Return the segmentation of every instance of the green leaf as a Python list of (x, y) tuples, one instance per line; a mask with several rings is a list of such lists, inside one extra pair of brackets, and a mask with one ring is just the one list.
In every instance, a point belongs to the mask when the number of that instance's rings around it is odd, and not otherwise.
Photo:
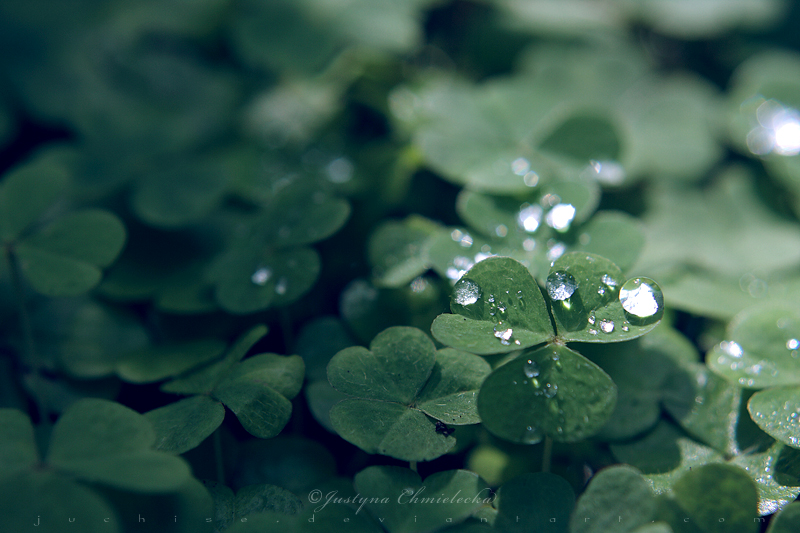
[(225, 411), (221, 404), (206, 396), (193, 396), (148, 412), (144, 415), (151, 423), (156, 434), (154, 449), (178, 455), (195, 448), (221, 425), (225, 415)]
[(759, 524), (752, 519), (756, 514), (757, 493), (754, 483), (743, 469), (732, 465), (718, 464), (708, 464), (686, 473), (673, 485), (674, 498), (691, 519), (702, 531), (719, 532), (734, 530), (743, 533), (759, 531)]
[(723, 462), (724, 458), (720, 453), (683, 436), (679, 430), (663, 420), (649, 433), (640, 439), (631, 443), (612, 445), (610, 450), (620, 462), (626, 463), (640, 470), (657, 494), (667, 492), (681, 475), (699, 466), (714, 462)]
[(176, 376), (219, 357), (225, 349), (225, 344), (217, 339), (199, 339), (188, 342), (153, 346), (132, 353), (122, 359), (116, 366), (116, 373), (123, 380), (134, 383), (149, 383), (159, 381), (169, 377)]
[(276, 354), (260, 354), (249, 357), (233, 367), (218, 386), (222, 387), (233, 381), (239, 382), (246, 381), (254, 383), (273, 389), (281, 395), (291, 399), (297, 395), (302, 388), (305, 367), (302, 359), (298, 356), (283, 356)]
[(800, 448), (800, 397), (800, 385), (792, 387), (778, 387), (757, 392), (748, 400), (747, 407), (751, 416), (761, 429), (777, 440), (795, 448)]
[(181, 486), (191, 474), (188, 464), (179, 458), (151, 450), (155, 437), (155, 432), (146, 418), (123, 406), (104, 400), (87, 399), (78, 401), (63, 414), (54, 428), (47, 458), (48, 464), (85, 480), (140, 492), (166, 492), (174, 490)]
[(565, 533), (575, 501), (574, 491), (566, 480), (554, 474), (543, 472), (521, 474), (499, 488), (494, 504), (498, 511), (494, 526), (496, 530), (517, 533), (532, 531), (547, 533)]
[(761, 516), (775, 513), (796, 499), (800, 491), (800, 451), (777, 442), (763, 453), (740, 454), (732, 459), (731, 463), (745, 469), (750, 476), (755, 481), (758, 492), (758, 511)]
[(240, 336), (230, 348), (222, 360), (211, 364), (184, 377), (168, 382), (161, 386), (162, 391), (178, 394), (206, 394), (211, 392), (229, 370), (244, 357), (249, 350), (267, 333), (268, 329), (263, 325), (256, 325)]
[(751, 388), (761, 388), (773, 386), (788, 386), (800, 383), (800, 366), (797, 361), (800, 356), (800, 311), (794, 305), (776, 303), (757, 306), (741, 312), (729, 325), (727, 331), (727, 339), (716, 346), (707, 356), (708, 366), (715, 372), (735, 384)]
[(663, 294), (658, 284), (648, 278), (633, 278), (623, 282), (620, 269), (609, 260), (597, 255), (579, 252), (572, 252), (562, 256), (553, 263), (546, 281), (547, 292), (552, 302), (551, 308), (559, 337), (567, 341), (600, 342), (615, 342), (632, 339), (643, 335), (654, 328), (663, 316), (664, 308)]
[(474, 355), (447, 348), (436, 351), (436, 362), (426, 385), (420, 392), (415, 403), (419, 409), (434, 418), (455, 425), (481, 423), (477, 411), (477, 397), (481, 384), (491, 371), (491, 366), (483, 359)]
[(637, 470), (627, 466), (613, 466), (602, 470), (591, 479), (588, 487), (578, 500), (570, 522), (570, 533), (627, 533), (651, 521), (657, 506), (656, 499), (649, 485)]
[(351, 347), (341, 351), (332, 358), (328, 366), (328, 377), (330, 382), (337, 390), (353, 396), (410, 405), (427, 382), (435, 363), (435, 348), (428, 336), (415, 328), (401, 327), (393, 327), (384, 331), (374, 338), (368, 350), (362, 347)]
[(246, 430), (253, 435), (260, 438), (271, 438), (279, 434), (288, 422), (292, 411), (292, 404), (288, 399), (273, 389), (261, 383), (243, 377), (238, 379), (227, 379), (213, 389), (213, 395), (233, 411)]
[(339, 391), (358, 398), (347, 399), (335, 405), (330, 412), (330, 424), (341, 436), (369, 453), (379, 453), (411, 461), (429, 460), (444, 454), (454, 446), (456, 440), (440, 429), (429, 416), (446, 424), (474, 424), (481, 421), (477, 415), (475, 398), (481, 382), (490, 370), (489, 365), (476, 356), (450, 349), (434, 352), (434, 345), (426, 335), (415, 328), (393, 327), (384, 331), (374, 338), (368, 350), (362, 347), (347, 347), (331, 359), (328, 368), (329, 382)]
[(399, 403), (361, 399), (346, 399), (332, 407), (330, 414), (331, 424), (340, 436), (368, 453), (386, 455), (405, 461), (429, 461), (447, 453), (455, 444), (455, 438), (438, 433), (434, 422), (421, 411), (413, 409)]
[(402, 221), (386, 221), (376, 228), (371, 234), (367, 247), (367, 251), (370, 263), (373, 268), (373, 275), (380, 286), (398, 287), (406, 284), (426, 271), (428, 267), (428, 263), (425, 252), (426, 242), (436, 227), (433, 222), (418, 216), (411, 216)]
[[(410, 533), (436, 530), (452, 523), (460, 523), (487, 501), (490, 502), (494, 499), (487, 484), (475, 474), (464, 470), (454, 470), (439, 472), (428, 477), (423, 481), (417, 473), (404, 468), (388, 466), (372, 466), (356, 474), (354, 482), (358, 492), (369, 498), (363, 505), (375, 518), (382, 518), (386, 528), (393, 533)], [(426, 498), (441, 498), (441, 500), (426, 500)]]
[(50, 464), (57, 466), (68, 462), (110, 456), (116, 456), (134, 453), (151, 448), (155, 441), (155, 433), (150, 423), (141, 415), (118, 403), (96, 399), (84, 399), (73, 404), (59, 419), (54, 427), (46, 461)]
[[(624, 121), (630, 132), (626, 139), (626, 150), (621, 159), (622, 166), (633, 175), (657, 175), (677, 181), (689, 182), (694, 181), (705, 175), (724, 154), (714, 129), (718, 114), (718, 98), (716, 88), (705, 79), (680, 74), (668, 77), (646, 76), (631, 86), (617, 106), (620, 121)], [(670, 3), (670, 9), (674, 9), (675, 3)]]
[(541, 343), (552, 337), (553, 333), (549, 315), (539, 288), (529, 271), (517, 261), (510, 258), (497, 257), (486, 259), (476, 264), (456, 283), (451, 303), (452, 315), (441, 315), (435, 319), (431, 328), (432, 334), (438, 341), (457, 349), (483, 355), (509, 352)]
[(215, 295), (220, 306), (228, 312), (239, 314), (246, 314), (265, 309), (272, 306), (285, 305), (297, 299), (309, 290), (317, 279), (321, 267), (318, 253), (310, 248), (302, 247), (276, 251), (264, 251), (259, 248), (247, 246), (232, 249), (213, 264), (208, 279), (216, 285)]
[(617, 395), (616, 387), (610, 377), (596, 365), (579, 354), (563, 346), (550, 345), (535, 351), (525, 353), (494, 370), (482, 385), (478, 399), (478, 410), (484, 426), (492, 433), (504, 439), (529, 445), (538, 442), (546, 435), (557, 441), (572, 442), (584, 439), (596, 433), (606, 422), (614, 409)]
[(37, 531), (57, 533), (62, 532), (71, 521), (85, 533), (116, 533), (122, 531), (124, 527), (115, 510), (95, 491), (49, 471), (34, 472), (3, 479), (0, 483), (0, 494), (4, 495), (0, 500), (0, 513), (5, 517), (3, 525), (11, 531), (22, 531), (29, 530), (38, 525)]
[(80, 378), (99, 378), (112, 374), (119, 361), (133, 351), (149, 344), (148, 334), (142, 323), (132, 314), (123, 312), (89, 297), (48, 299), (42, 306), (36, 306), (31, 315), (38, 350), (57, 361), (59, 365), (71, 375)]
[(99, 282), (101, 274), (100, 267), (108, 266), (117, 256), (123, 247), (126, 236), (125, 229), (121, 221), (114, 215), (108, 212), (99, 210), (85, 210), (66, 215), (47, 226), (41, 231), (19, 241), (15, 248), (22, 270), (28, 280), (37, 291), (50, 296), (63, 296), (79, 294), (92, 288)]
[(59, 197), (67, 186), (69, 179), (65, 168), (44, 157), (27, 162), (15, 168), (5, 175), (0, 183), (0, 239), (5, 244), (18, 238), (24, 230), (39, 218), (47, 208), (51, 206)]
[[(647, 335), (623, 344), (587, 344), (581, 347), (581, 353), (600, 366), (611, 377), (618, 389), (618, 396), (614, 413), (599, 434), (599, 438), (614, 440), (631, 438), (652, 428), (660, 418), (662, 403), (678, 420), (694, 407), (696, 395), (690, 393), (692, 375), (681, 367), (681, 362), (698, 362), (699, 356), (693, 345), (678, 332), (662, 324)], [(670, 410), (673, 405), (678, 408)]]
[(317, 421), (330, 432), (336, 433), (330, 419), (330, 412), (335, 405), (343, 400), (350, 398), (350, 396), (340, 392), (333, 388), (327, 380), (324, 381), (314, 381), (304, 387), (305, 397), (312, 414)]
[(585, 225), (581, 226), (577, 249), (607, 258), (615, 263), (624, 272), (630, 269), (636, 262), (645, 244), (645, 236), (641, 221), (622, 212), (610, 211), (600, 211), (595, 214)]
[(792, 533), (800, 527), (800, 502), (796, 503), (792, 503), (781, 510), (771, 521), (766, 533)]
[(331, 358), (338, 352), (343, 349), (356, 344), (345, 328), (344, 324), (339, 318), (331, 316), (323, 316), (315, 319), (304, 326), (300, 332), (296, 342), (295, 351), (303, 359), (306, 369), (306, 375), (310, 381), (324, 380), (327, 384), (327, 366)]
[(131, 197), (131, 204), (134, 211), (141, 220), (154, 226), (168, 228), (180, 227), (196, 221), (210, 212), (221, 203), (229, 178), (219, 159), (210, 156), (200, 157), (194, 156), (168, 164), (148, 174), (139, 181)]
[(6, 478), (18, 472), (27, 470), (35, 466), (39, 461), (33, 426), (28, 416), (15, 409), (0, 409), (0, 425), (4, 428), (0, 438), (0, 479)]
[(577, 113), (569, 117), (550, 133), (540, 144), (540, 148), (570, 157), (581, 163), (591, 160), (618, 160), (620, 149), (620, 142), (614, 126), (608, 117), (588, 111), (583, 113)]

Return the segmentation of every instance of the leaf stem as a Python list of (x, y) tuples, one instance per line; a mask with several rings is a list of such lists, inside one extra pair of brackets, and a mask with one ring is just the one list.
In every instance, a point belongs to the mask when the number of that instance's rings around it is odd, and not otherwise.
[[(19, 263), (10, 246), (6, 245), (4, 250), (11, 277), (14, 292), (17, 303), (20, 326), (23, 338), (23, 348), (20, 358), (22, 365), (26, 372), (30, 372), (36, 382), (41, 376), (42, 364), (37, 355), (34, 339), (32, 324), (26, 303), (25, 291)], [(41, 426), (45, 428), (49, 425), (47, 403), (37, 387), (23, 387), (36, 405)]]
[(221, 484), (225, 485), (225, 477), (223, 459), (221, 435), (221, 426), (214, 431), (213, 443), (215, 459), (216, 473), (217, 481)]
[(38, 372), (39, 368), (37, 361), (32, 326), (27, 308), (25, 304), (25, 296), (19, 263), (8, 245), (5, 249), (6, 256), (11, 276), (18, 308), (20, 326), (23, 336), (24, 349), (23, 354), (23, 360), (26, 365)]
[(551, 464), (552, 452), (553, 440), (548, 436), (546, 436), (544, 442), (543, 450), (542, 455), (542, 472), (549, 472)]

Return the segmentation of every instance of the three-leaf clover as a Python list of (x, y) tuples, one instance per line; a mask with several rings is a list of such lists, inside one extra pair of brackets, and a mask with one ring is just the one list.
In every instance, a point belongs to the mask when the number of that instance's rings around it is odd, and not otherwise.
[(369, 453), (378, 453), (409, 461), (427, 461), (443, 455), (455, 445), (456, 439), (446, 431), (437, 430), (436, 420), (446, 425), (463, 425), (480, 423), (475, 400), (481, 383), (490, 370), (489, 364), (477, 356), (452, 349), (437, 350), (429, 337), (417, 328), (397, 326), (383, 331), (372, 340), (369, 349), (358, 346), (347, 348), (337, 353), (328, 364), (328, 379), (334, 388), (352, 397), (337, 403), (330, 411), (331, 424), (340, 436)]
[[(68, 517), (85, 524), (116, 516), (109, 503), (91, 487), (97, 485), (138, 493), (167, 493), (177, 491), (192, 478), (189, 465), (181, 458), (153, 449), (156, 442), (156, 432), (145, 417), (117, 403), (96, 399), (82, 399), (68, 408), (55, 425), (44, 458), (40, 458), (31, 422), (27, 416), (14, 409), (0, 409), (0, 418), (4, 430), (0, 436), (0, 492), (5, 495), (0, 502), (0, 508), (10, 522), (9, 526), (17, 530), (30, 527), (29, 518), (40, 515), (49, 520), (67, 523)], [(116, 518), (113, 524), (106, 523), (110, 531), (116, 531)]]
[(35, 224), (67, 191), (69, 180), (65, 168), (53, 161), (43, 157), (24, 164), (7, 174), (0, 185), (0, 243), (5, 251), (12, 270), (18, 269), (36, 291), (49, 296), (77, 295), (89, 290), (100, 281), (103, 267), (111, 265), (125, 244), (126, 232), (122, 223), (113, 213), (98, 209), (85, 209), (61, 214), (40, 227)]
[(302, 386), (304, 371), (302, 359), (298, 356), (284, 356), (268, 353), (255, 355), (241, 361), (247, 352), (266, 332), (266, 326), (256, 326), (241, 336), (228, 351), (223, 359), (162, 385), (162, 391), (189, 396), (190, 397), (146, 413), (158, 433), (156, 448), (174, 453), (182, 453), (197, 446), (221, 424), (224, 418), (224, 405), (234, 412), (247, 431), (260, 438), (270, 438), (279, 434), (290, 418), (292, 409), (290, 399), (298, 394)]
[(657, 284), (647, 278), (624, 279), (618, 266), (596, 254), (573, 252), (564, 255), (554, 262), (547, 277), (545, 289), (550, 305), (546, 305), (541, 289), (525, 266), (511, 258), (492, 257), (478, 263), (456, 283), (451, 303), (452, 314), (443, 314), (436, 318), (431, 329), (435, 338), (448, 346), (484, 355), (522, 350), (547, 341), (549, 345), (534, 351), (525, 351), (509, 362), (495, 369), (482, 385), (477, 405), (483, 424), (496, 435), (515, 442), (536, 443), (546, 435), (558, 440), (571, 441), (582, 439), (599, 430), (613, 411), (616, 399), (616, 388), (611, 378), (596, 365), (578, 353), (563, 346), (568, 341), (597, 342), (616, 342), (639, 337), (655, 327), (663, 314), (663, 297)]

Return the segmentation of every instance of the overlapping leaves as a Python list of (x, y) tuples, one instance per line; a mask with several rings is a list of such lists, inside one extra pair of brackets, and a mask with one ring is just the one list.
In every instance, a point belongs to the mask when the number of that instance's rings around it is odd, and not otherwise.
[(328, 366), (328, 379), (335, 389), (352, 397), (335, 404), (330, 413), (331, 424), (340, 436), (370, 453), (378, 453), (409, 461), (431, 460), (444, 454), (455, 445), (455, 439), (444, 429), (449, 425), (475, 424), (479, 422), (475, 400), (478, 388), (490, 369), (487, 363), (474, 355), (450, 349), (436, 351), (433, 342), (419, 329), (398, 326), (385, 330), (373, 339), (369, 350), (357, 346), (344, 349), (333, 357)]

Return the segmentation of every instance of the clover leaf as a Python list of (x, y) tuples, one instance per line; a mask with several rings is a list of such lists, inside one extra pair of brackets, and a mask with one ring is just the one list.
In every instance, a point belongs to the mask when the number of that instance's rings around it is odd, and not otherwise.
[(344, 349), (333, 357), (328, 366), (328, 379), (334, 388), (353, 397), (337, 403), (330, 412), (331, 424), (340, 436), (370, 453), (378, 453), (409, 461), (425, 461), (441, 456), (455, 445), (455, 438), (437, 424), (465, 425), (479, 423), (475, 401), (477, 390), (490, 369), (487, 363), (476, 356), (450, 349), (437, 351), (429, 337), (416, 328), (397, 326), (383, 331), (372, 340), (369, 350), (357, 346)]
[(250, 313), (273, 306), (290, 304), (308, 291), (316, 280), (321, 267), (318, 253), (306, 245), (326, 238), (334, 233), (344, 224), (350, 213), (350, 207), (347, 202), (319, 189), (316, 181), (302, 178), (287, 179), (285, 183), (267, 185), (270, 193), (258, 200), (260, 211), (251, 216), (242, 216), (239, 229), (233, 230), (231, 243), (208, 267), (205, 280), (214, 286), (217, 303), (228, 312), (241, 314)]
[(116, 258), (124, 244), (126, 236), (124, 225), (113, 213), (98, 209), (86, 209), (68, 213), (54, 219), (40, 228), (33, 226), (65, 191), (68, 181), (65, 170), (53, 161), (43, 157), (18, 167), (6, 176), (0, 185), (0, 239), (3, 247), (8, 250), (12, 269), (18, 268), (36, 291), (49, 296), (77, 295), (87, 291), (99, 283), (101, 276), (101, 268), (109, 266)]
[(454, 313), (439, 315), (434, 321), (431, 328), (433, 336), (439, 341), (454, 348), (480, 354), (504, 353), (539, 344), (553, 337), (553, 329), (541, 291), (528, 270), (520, 263), (510, 258), (488, 258), (476, 264), (456, 283), (450, 306)]
[[(178, 492), (191, 478), (190, 466), (182, 459), (154, 450), (155, 431), (144, 417), (124, 406), (107, 400), (82, 399), (68, 408), (54, 426), (45, 458), (40, 461), (32, 425), (28, 417), (13, 409), (0, 409), (0, 419), (5, 430), (0, 441), (3, 460), (0, 464), (0, 488), (5, 496), (0, 505), (13, 524), (22, 526), (19, 521), (25, 516), (25, 527), (30, 527), (29, 518), (42, 516), (42, 525), (50, 528), (55, 520), (82, 520), (84, 525), (101, 522), (109, 531), (118, 531), (117, 513), (93, 486), (100, 485), (129, 492), (166, 494)], [(113, 518), (113, 523), (103, 523), (97, 516)], [(45, 516), (41, 509), (47, 509), (49, 515)]]
[(493, 371), (481, 386), (478, 398), (478, 410), (484, 426), (495, 435), (513, 442), (532, 444), (540, 441), (546, 435), (558, 441), (568, 442), (581, 440), (598, 431), (608, 419), (613, 411), (616, 401), (616, 387), (610, 377), (596, 365), (579, 354), (563, 346), (550, 345), (535, 351), (527, 352)]
[(228, 487), (212, 481), (206, 481), (204, 484), (211, 494), (214, 500), (215, 514), (215, 525), (218, 530), (224, 530), (243, 518), (247, 516), (265, 512), (272, 512), (287, 515), (297, 515), (303, 510), (303, 505), (299, 498), (287, 490), (274, 485), (264, 484), (249, 485), (241, 488), (235, 493)]
[(735, 385), (764, 390), (755, 393), (749, 400), (748, 409), (754, 421), (767, 433), (778, 440), (791, 446), (800, 447), (800, 436), (797, 420), (800, 415), (800, 404), (797, 399), (797, 389), (800, 385), (800, 372), (797, 367), (800, 354), (800, 311), (793, 304), (773, 304), (753, 307), (740, 313), (728, 326), (727, 339), (716, 345), (709, 354), (708, 363), (709, 368)]
[[(157, 429), (159, 449), (181, 454), (199, 444), (221, 424), (224, 417), (223, 405), (227, 406), (237, 417), (247, 431), (260, 438), (270, 438), (279, 434), (290, 418), (292, 409), (290, 399), (298, 394), (302, 386), (304, 367), (301, 357), (295, 356), (287, 357), (269, 353), (258, 354), (241, 361), (247, 352), (267, 331), (265, 326), (256, 326), (241, 336), (228, 351), (223, 359), (192, 371), (186, 375), (163, 384), (161, 389), (167, 392), (193, 396), (146, 413)], [(180, 420), (183, 424), (176, 425), (175, 420)]]
[(578, 500), (570, 521), (570, 533), (624, 533), (633, 531), (651, 521), (655, 514), (657, 506), (656, 498), (649, 485), (637, 470), (626, 465), (604, 468), (592, 478), (586, 490)]

